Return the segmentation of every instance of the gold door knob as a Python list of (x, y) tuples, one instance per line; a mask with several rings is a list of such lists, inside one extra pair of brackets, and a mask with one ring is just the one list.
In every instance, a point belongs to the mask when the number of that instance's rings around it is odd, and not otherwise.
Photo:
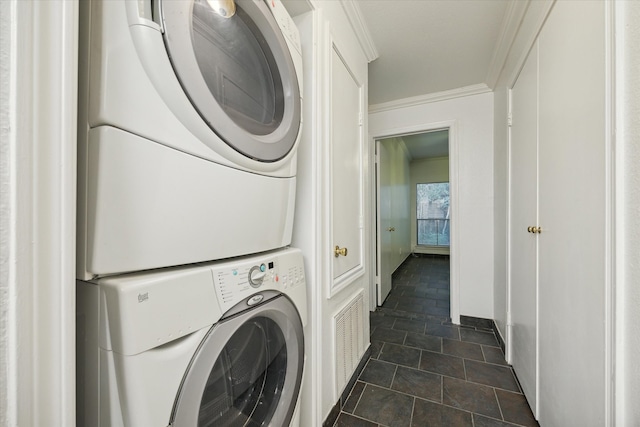
[(338, 246), (336, 246), (334, 250), (334, 253), (335, 257), (339, 257), (340, 255), (345, 256), (347, 256), (348, 251), (346, 247), (345, 248), (341, 248)]

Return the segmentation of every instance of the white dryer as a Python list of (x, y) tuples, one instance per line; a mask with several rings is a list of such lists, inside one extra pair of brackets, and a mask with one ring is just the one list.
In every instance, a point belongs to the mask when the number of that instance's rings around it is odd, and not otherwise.
[(81, 2), (79, 71), (78, 228), (78, 278), (87, 279), (113, 274), (227, 258), (280, 248), (290, 244), (295, 200), (296, 151), (301, 132), (302, 63), (299, 35), (296, 27), (279, 0), (89, 0)]
[(302, 255), (298, 249), (286, 249), (228, 262), (221, 262), (106, 278), (93, 282), (77, 281), (78, 306), (77, 365), (77, 426), (82, 427), (172, 427), (241, 426), (299, 427), (297, 405), (304, 364), (304, 343), (303, 328), (306, 322), (306, 291)]

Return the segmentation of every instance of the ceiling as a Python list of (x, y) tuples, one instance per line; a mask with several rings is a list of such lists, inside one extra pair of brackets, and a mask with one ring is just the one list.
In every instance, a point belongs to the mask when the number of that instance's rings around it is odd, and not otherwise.
[(491, 80), (500, 70), (499, 53), (509, 14), (510, 0), (355, 0), (378, 57), (369, 64), (369, 105), (382, 104), (402, 99), (480, 85), (489, 88), (493, 86)]
[(448, 144), (449, 140), (448, 135), (448, 130), (441, 130), (424, 133), (400, 136), (409, 152), (413, 160), (425, 158), (442, 157), (448, 156)]

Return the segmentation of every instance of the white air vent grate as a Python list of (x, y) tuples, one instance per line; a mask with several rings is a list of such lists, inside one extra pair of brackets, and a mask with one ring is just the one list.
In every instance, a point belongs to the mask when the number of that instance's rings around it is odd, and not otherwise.
[(346, 306), (342, 309), (334, 316), (335, 334), (335, 344), (336, 388), (337, 396), (341, 394), (363, 355), (365, 350), (364, 335), (364, 293), (362, 290), (349, 301)]

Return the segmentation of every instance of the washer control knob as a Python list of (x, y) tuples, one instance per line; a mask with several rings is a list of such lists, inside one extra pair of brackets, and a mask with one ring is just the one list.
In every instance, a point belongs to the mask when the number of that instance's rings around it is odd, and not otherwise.
[(261, 267), (257, 266), (255, 266), (250, 269), (248, 277), (249, 283), (252, 287), (257, 288), (261, 286), (266, 275), (266, 272), (262, 271)]

